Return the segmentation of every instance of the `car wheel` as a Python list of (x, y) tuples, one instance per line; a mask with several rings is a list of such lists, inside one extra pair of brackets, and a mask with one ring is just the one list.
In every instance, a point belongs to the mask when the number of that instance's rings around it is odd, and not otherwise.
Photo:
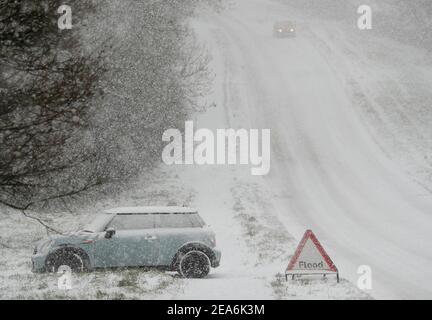
[(209, 274), (211, 266), (210, 260), (208, 256), (204, 253), (200, 251), (189, 251), (181, 257), (179, 265), (179, 272), (183, 277), (188, 278), (201, 278), (205, 277)]
[(65, 266), (70, 268), (72, 272), (83, 272), (85, 269), (85, 263), (83, 258), (78, 254), (74, 252), (70, 251), (70, 252), (66, 251), (61, 253), (57, 255), (56, 254), (47, 261), (47, 270), (51, 272), (58, 272), (60, 267)]

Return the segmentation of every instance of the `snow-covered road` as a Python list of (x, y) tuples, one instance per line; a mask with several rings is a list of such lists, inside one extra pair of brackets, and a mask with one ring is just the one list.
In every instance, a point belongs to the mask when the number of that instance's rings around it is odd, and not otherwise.
[[(326, 26), (305, 20), (282, 4), (264, 0), (238, 0), (231, 9), (197, 22), (196, 31), (206, 41), (214, 56), (217, 69), (215, 96), (221, 116), (216, 122), (215, 112), (202, 116), (199, 122), (200, 127), (268, 128), (272, 130), (272, 165), (270, 174), (265, 178), (255, 177), (257, 182), (273, 192), (269, 207), (292, 235), (299, 240), (306, 228), (314, 229), (344, 276), (356, 284), (358, 266), (369, 265), (373, 273), (373, 296), (380, 298), (432, 298), (432, 197), (409, 177), (405, 175), (403, 170), (387, 158), (368, 130), (361, 115), (354, 107), (344, 81), (346, 75), (342, 65), (349, 65), (349, 60), (330, 61), (316, 43), (326, 32)], [(294, 39), (275, 39), (270, 35), (274, 21), (288, 19), (298, 21), (298, 36)], [(213, 203), (207, 206), (215, 208)]]

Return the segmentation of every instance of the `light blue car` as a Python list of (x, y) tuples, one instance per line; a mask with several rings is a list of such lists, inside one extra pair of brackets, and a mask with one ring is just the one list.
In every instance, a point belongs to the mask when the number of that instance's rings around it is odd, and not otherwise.
[(192, 278), (201, 278), (207, 276), (211, 269), (219, 266), (221, 253), (216, 247), (215, 234), (204, 222), (195, 209), (182, 207), (129, 207), (112, 209), (100, 215), (88, 226), (84, 230), (66, 235), (52, 236), (37, 243), (32, 259), (32, 272), (57, 272), (59, 268), (65, 266), (76, 272), (93, 270), (99, 268), (144, 267), (156, 267), (179, 272), (183, 277)]

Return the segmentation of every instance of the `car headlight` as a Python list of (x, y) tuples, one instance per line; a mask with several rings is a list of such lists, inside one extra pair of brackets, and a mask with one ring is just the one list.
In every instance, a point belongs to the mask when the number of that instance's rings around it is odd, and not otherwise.
[(210, 239), (210, 243), (212, 247), (216, 247), (216, 239), (215, 235), (211, 235), (209, 241)]
[(47, 240), (49, 241), (44, 242), (40, 247), (38, 251), (40, 253), (46, 253), (48, 252), (50, 247), (52, 243), (52, 240)]

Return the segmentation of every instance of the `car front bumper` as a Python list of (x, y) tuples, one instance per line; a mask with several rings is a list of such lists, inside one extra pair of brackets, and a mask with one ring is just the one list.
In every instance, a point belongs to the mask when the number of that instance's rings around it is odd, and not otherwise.
[(31, 257), (32, 265), (32, 272), (37, 273), (41, 273), (46, 272), (45, 263), (46, 259), (46, 255), (42, 254), (36, 254)]

